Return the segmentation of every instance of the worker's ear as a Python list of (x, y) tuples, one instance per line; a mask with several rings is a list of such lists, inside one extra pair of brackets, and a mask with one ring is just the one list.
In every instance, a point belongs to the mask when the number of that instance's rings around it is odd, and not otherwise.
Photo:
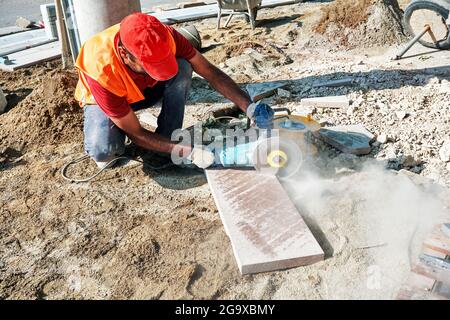
[(120, 55), (123, 59), (129, 59), (127, 51), (121, 46), (118, 46), (118, 50)]

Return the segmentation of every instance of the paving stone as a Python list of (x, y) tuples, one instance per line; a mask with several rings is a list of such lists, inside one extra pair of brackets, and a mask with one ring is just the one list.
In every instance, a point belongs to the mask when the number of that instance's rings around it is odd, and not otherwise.
[(344, 153), (348, 153), (358, 155), (362, 155), (370, 153), (371, 149), (370, 142), (374, 140), (374, 135), (367, 130), (361, 125), (357, 125), (337, 126), (333, 127), (321, 128), (319, 132), (320, 137), (326, 142)]
[(260, 174), (253, 170), (213, 169), (209, 169), (205, 172), (222, 221), (226, 232), (230, 239), (238, 266), (242, 274), (257, 273), (307, 265), (323, 260), (325, 254), (294, 205), (279, 182), (276, 176)]

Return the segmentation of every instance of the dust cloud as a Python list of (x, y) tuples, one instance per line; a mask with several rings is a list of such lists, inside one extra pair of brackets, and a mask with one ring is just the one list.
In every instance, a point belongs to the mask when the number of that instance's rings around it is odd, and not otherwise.
[[(390, 171), (375, 160), (367, 161), (362, 160), (357, 169), (336, 166), (330, 172), (313, 165), (304, 164), (302, 171), (294, 178), (283, 182), (295, 204), (323, 248), (328, 258), (333, 259), (343, 251), (348, 250), (361, 261), (350, 260), (346, 263), (361, 263), (360, 271), (362, 278), (367, 280), (365, 287), (369, 293), (359, 295), (363, 297), (393, 298), (382, 294), (396, 292), (408, 274), (412, 263), (414, 263), (421, 251), (424, 238), (436, 224), (444, 221), (444, 217), (448, 214), (443, 194), (447, 191), (419, 176), (410, 173)], [(359, 257), (357, 253), (362, 251), (366, 254)], [(335, 241), (328, 241), (333, 238), (345, 240)], [(374, 288), (379, 289), (377, 294), (373, 292)]]

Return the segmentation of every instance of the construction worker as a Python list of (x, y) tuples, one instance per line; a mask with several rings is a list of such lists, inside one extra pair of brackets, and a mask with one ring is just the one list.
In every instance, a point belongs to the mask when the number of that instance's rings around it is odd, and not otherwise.
[[(86, 153), (102, 168), (113, 159), (123, 154), (125, 149), (125, 136), (129, 137), (133, 143), (146, 149), (161, 153), (170, 154), (176, 150), (178, 156), (188, 160), (200, 168), (206, 168), (214, 162), (214, 155), (208, 150), (204, 148), (178, 145), (170, 139), (172, 132), (181, 128), (193, 70), (209, 82), (211, 86), (231, 101), (262, 126), (270, 123), (273, 116), (273, 110), (267, 105), (253, 103), (247, 94), (227, 75), (209, 62), (179, 33), (171, 27), (163, 24), (152, 16), (140, 13), (136, 13), (126, 17), (119, 25), (113, 26), (94, 36), (83, 44), (76, 63), (79, 74), (79, 79), (75, 95), (84, 110), (84, 145)], [(141, 126), (134, 112), (153, 105), (162, 98), (162, 108), (157, 120), (157, 128), (155, 132), (148, 131)]]

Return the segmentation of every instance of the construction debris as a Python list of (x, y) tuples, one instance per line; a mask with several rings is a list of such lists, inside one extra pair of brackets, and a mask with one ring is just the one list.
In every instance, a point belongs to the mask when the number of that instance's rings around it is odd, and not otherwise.
[(446, 140), (448, 141), (445, 141), (441, 147), (440, 146), (439, 153), (440, 159), (445, 162), (450, 162), (450, 140)]
[(446, 224), (435, 227), (431, 235), (425, 240), (423, 253), (419, 255), (419, 259), (412, 267), (410, 275), (407, 281), (398, 292), (397, 299), (420, 299), (424, 300), (441, 299), (450, 299), (450, 260), (448, 260), (448, 251), (443, 252), (440, 248), (430, 247), (430, 240), (436, 242), (436, 235), (440, 237), (443, 242), (450, 242), (448, 235), (439, 232)]
[(286, 86), (286, 83), (280, 82), (268, 82), (264, 83), (255, 83), (249, 84), (245, 87), (251, 99), (255, 102), (267, 97), (268, 97), (274, 94), (277, 90), (278, 89)]
[(350, 103), (349, 99), (346, 96), (343, 95), (339, 96), (329, 96), (323, 97), (307, 98), (301, 99), (300, 103), (304, 106), (313, 106), (319, 108), (345, 108), (349, 107)]
[(379, 143), (383, 144), (387, 143), (389, 139), (388, 138), (387, 134), (386, 133), (382, 133), (378, 135), (376, 139)]
[(433, 268), (440, 269), (448, 273), (448, 277), (450, 278), (450, 260), (432, 256), (428, 254), (421, 254), (419, 257), (420, 262), (421, 262)]
[(16, 21), (16, 26), (23, 29), (38, 27), (39, 27), (35, 22), (27, 19), (23, 17), (18, 17)]
[(319, 129), (319, 135), (323, 140), (339, 150), (345, 153), (353, 154), (358, 155), (362, 155), (370, 153), (371, 149), (370, 142), (374, 140), (374, 135), (372, 134), (361, 125), (350, 125), (346, 126), (339, 126), (323, 128)]

